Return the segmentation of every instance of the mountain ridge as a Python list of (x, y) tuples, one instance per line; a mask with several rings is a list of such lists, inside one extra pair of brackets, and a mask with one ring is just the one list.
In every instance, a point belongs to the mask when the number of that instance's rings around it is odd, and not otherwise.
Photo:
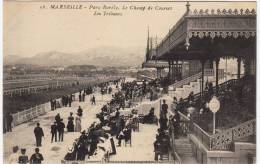
[(4, 65), (13, 64), (34, 64), (42, 66), (59, 66), (80, 65), (85, 64), (89, 65), (104, 66), (135, 66), (139, 65), (143, 62), (143, 58), (144, 51), (141, 47), (133, 49), (132, 48), (130, 53), (128, 49), (122, 49), (111, 47), (107, 47), (103, 48), (95, 49), (90, 49), (86, 51), (83, 51), (75, 53), (68, 53), (57, 51), (51, 51), (38, 53), (31, 57), (20, 57), (17, 55), (8, 55), (4, 57)]

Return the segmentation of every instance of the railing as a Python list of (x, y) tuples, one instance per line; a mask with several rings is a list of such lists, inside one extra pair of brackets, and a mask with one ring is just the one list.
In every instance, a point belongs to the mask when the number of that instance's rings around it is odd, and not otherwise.
[[(204, 69), (204, 76), (214, 76), (215, 72), (215, 70), (213, 69)], [(225, 73), (224, 69), (218, 69), (218, 71), (219, 79), (225, 78), (224, 77), (224, 71)]]
[(185, 136), (187, 136), (188, 132), (189, 134), (190, 119), (186, 116), (180, 112), (178, 112), (180, 116), (180, 127), (179, 131), (180, 135)]
[(256, 120), (254, 119), (243, 123), (237, 126), (223, 131), (212, 136), (213, 137), (212, 142), (212, 150), (230, 150), (234, 141), (238, 141), (241, 139), (243, 139), (256, 134)]
[(214, 69), (204, 69), (204, 76), (214, 76)]
[[(229, 80), (225, 82), (218, 85), (218, 90), (219, 94), (220, 94), (226, 91), (226, 89), (230, 88), (229, 87), (234, 85), (237, 84), (237, 79), (233, 79)], [(201, 91), (200, 93), (194, 94), (194, 101), (196, 101), (200, 99), (201, 97), (201, 93), (202, 95)], [(203, 91), (203, 95), (207, 95), (208, 93), (209, 92), (205, 90)], [(216, 93), (216, 86), (214, 86), (213, 89), (214, 93)], [(188, 102), (188, 98), (185, 98), (184, 100), (187, 104)]]
[[(175, 164), (181, 164), (182, 162), (180, 157), (176, 151), (175, 144), (174, 129), (173, 124), (170, 119), (169, 124), (169, 131), (170, 139), (171, 151), (170, 155), (171, 154), (175, 162)], [(170, 112), (169, 110), (170, 114), (172, 114), (171, 110)]]
[(201, 78), (202, 73), (200, 72), (198, 73), (193, 75), (181, 80), (176, 82), (172, 85), (168, 86), (171, 88), (173, 89), (171, 90), (175, 90), (176, 88), (183, 87), (181, 86), (191, 83), (189, 82), (195, 81), (200, 78)]
[(207, 147), (207, 149), (211, 150), (212, 146), (212, 143), (213, 137), (206, 132), (195, 123), (192, 123), (191, 126), (191, 133), (195, 135), (202, 143), (203, 145)]
[(232, 143), (239, 140), (244, 139), (247, 137), (255, 135), (256, 131), (256, 120), (254, 119), (243, 123), (237, 126), (223, 131), (215, 134), (216, 135), (211, 135), (209, 134), (201, 128), (196, 123), (192, 122), (190, 122), (190, 119), (180, 112), (179, 111), (181, 121), (180, 124), (184, 123), (184, 126), (180, 125), (180, 130), (184, 133), (190, 133), (197, 137), (205, 147), (209, 150), (226, 150), (230, 151), (232, 148)]
[(49, 103), (44, 103), (46, 104), (42, 104), (26, 110), (12, 114), (13, 118), (13, 125), (15, 126), (28, 121), (33, 119), (39, 116), (45, 114), (49, 109), (50, 111), (50, 107), (48, 107)]
[(112, 77), (93, 77), (89, 78), (83, 77), (70, 77), (53, 79), (45, 80), (32, 80), (34, 79), (29, 80), (12, 82), (13, 83), (4, 83), (3, 87), (4, 89), (4, 95), (10, 95), (18, 93), (22, 94), (24, 92), (36, 92), (37, 90), (41, 90), (55, 88), (61, 88), (67, 86), (71, 86), (77, 84), (77, 83), (81, 85), (91, 85), (99, 83), (101, 83), (113, 80), (119, 79), (119, 77), (118, 76), (114, 76)]
[[(235, 127), (225, 130), (214, 135), (210, 135), (195, 123), (191, 123), (189, 118), (183, 114), (184, 113), (179, 112), (181, 121), (180, 122), (180, 129), (183, 135), (184, 134), (191, 133), (197, 137), (202, 143), (204, 146), (210, 150), (229, 150), (229, 152), (232, 148), (232, 144), (234, 141), (238, 141), (247, 137), (254, 135), (256, 131), (256, 120), (251, 120), (243, 123)], [(232, 79), (223, 83), (218, 86), (219, 91), (219, 95), (224, 94), (227, 89), (232, 86), (236, 85), (239, 81), (236, 79)], [(194, 100), (197, 101), (202, 97), (200, 97), (201, 93), (199, 93), (194, 95)], [(188, 103), (188, 99), (187, 98), (183, 100), (187, 103)], [(205, 91), (202, 93), (205, 95), (209, 92)], [(213, 87), (214, 92), (216, 91), (216, 87), (217, 86)]]

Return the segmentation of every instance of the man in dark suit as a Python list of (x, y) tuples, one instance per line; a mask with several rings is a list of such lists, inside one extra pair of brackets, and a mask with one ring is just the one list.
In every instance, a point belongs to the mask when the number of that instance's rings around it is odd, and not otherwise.
[(7, 123), (7, 132), (12, 132), (12, 128), (13, 116), (12, 117), (11, 113), (8, 113), (6, 117)]
[(37, 127), (35, 127), (34, 132), (36, 140), (36, 146), (38, 147), (43, 145), (41, 145), (42, 139), (43, 136), (44, 138), (44, 134), (42, 128), (40, 127), (40, 123), (37, 123)]
[(63, 142), (64, 131), (65, 125), (63, 122), (63, 119), (61, 119), (60, 122), (57, 123), (57, 128), (59, 137), (59, 141)]
[(163, 115), (167, 115), (168, 111), (168, 105), (166, 104), (166, 100), (163, 100), (162, 109), (162, 113)]
[(51, 139), (51, 143), (52, 143), (54, 138), (55, 138), (55, 142), (57, 142), (57, 122), (54, 122), (53, 126), (52, 124), (51, 127), (51, 132), (52, 136)]

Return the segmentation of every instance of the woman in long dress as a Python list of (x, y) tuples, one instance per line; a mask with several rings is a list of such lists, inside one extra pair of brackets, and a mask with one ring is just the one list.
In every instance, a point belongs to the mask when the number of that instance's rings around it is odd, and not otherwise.
[(81, 118), (77, 115), (75, 119), (75, 125), (76, 123), (75, 128), (75, 132), (81, 132)]

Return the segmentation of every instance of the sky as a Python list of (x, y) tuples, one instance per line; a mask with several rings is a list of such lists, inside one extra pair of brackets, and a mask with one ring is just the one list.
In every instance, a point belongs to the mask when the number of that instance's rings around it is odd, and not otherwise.
[[(53, 2), (28, 2), (4, 1), (4, 25), (3, 32), (4, 36), (3, 43), (3, 55), (16, 55), (22, 57), (28, 57), (33, 56), (38, 53), (53, 51), (57, 51), (69, 53), (76, 53), (86, 51), (93, 48), (114, 47), (130, 50), (142, 47), (145, 52), (148, 25), (150, 30), (150, 35), (160, 38), (165, 36), (171, 27), (179, 20), (186, 10), (186, 2), (148, 2), (144, 3), (138, 2), (109, 2), (111, 3), (93, 2), (78, 3), (66, 2), (61, 3)], [(106, 5), (116, 5), (121, 8), (123, 5), (128, 6), (147, 7), (149, 6), (172, 7), (172, 10), (165, 11), (157, 10), (148, 11), (132, 10), (122, 10), (122, 16), (93, 16), (94, 10), (84, 9), (80, 10), (58, 9), (40, 9), (40, 6), (44, 5), (48, 7), (56, 4), (77, 5), (82, 4), (88, 8), (91, 5), (101, 6)], [(252, 2), (190, 2), (191, 10), (198, 9), (224, 9), (256, 8), (256, 3)]]

